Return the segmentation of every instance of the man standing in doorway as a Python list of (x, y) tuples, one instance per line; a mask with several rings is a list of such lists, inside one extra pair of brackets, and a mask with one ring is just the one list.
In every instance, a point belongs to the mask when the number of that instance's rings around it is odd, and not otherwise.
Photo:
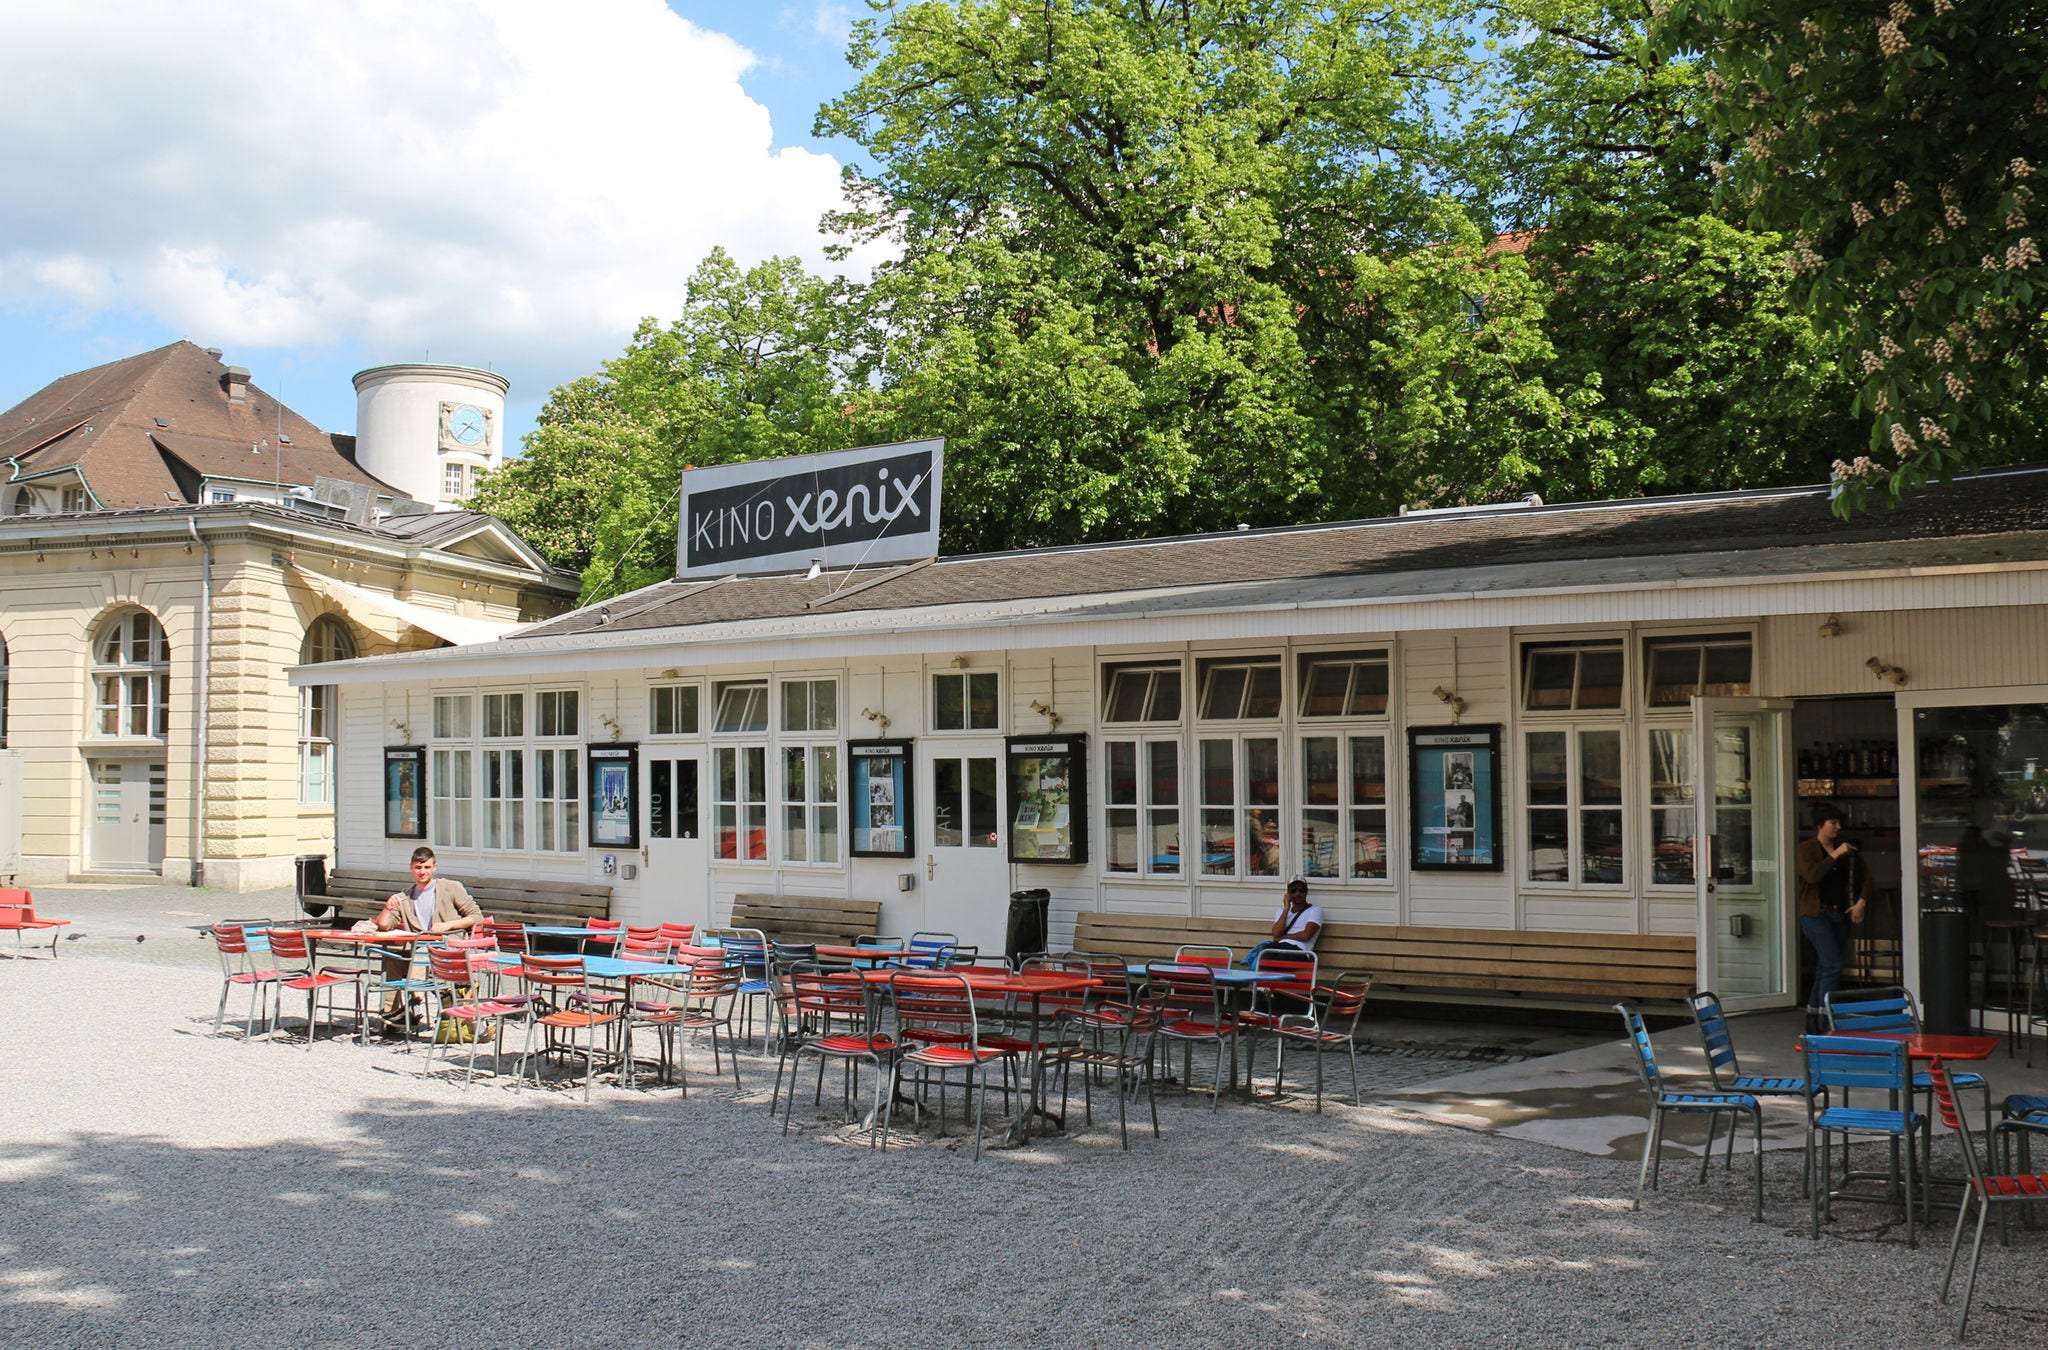
[(1808, 1031), (1823, 1030), (1826, 1000), (1839, 983), (1851, 924), (1862, 923), (1871, 891), (1870, 871), (1855, 845), (1841, 837), (1846, 818), (1838, 807), (1824, 806), (1817, 814), (1815, 835), (1799, 845), (1794, 857), (1800, 931), (1816, 953), (1816, 971), (1807, 1001)]

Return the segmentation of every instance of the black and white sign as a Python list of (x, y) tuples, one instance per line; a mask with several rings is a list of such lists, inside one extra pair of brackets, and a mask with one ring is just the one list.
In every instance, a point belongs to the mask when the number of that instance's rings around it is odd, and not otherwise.
[(801, 569), (814, 561), (828, 567), (913, 560), (937, 556), (944, 442), (933, 440), (687, 470), (682, 476), (677, 575), (682, 578)]

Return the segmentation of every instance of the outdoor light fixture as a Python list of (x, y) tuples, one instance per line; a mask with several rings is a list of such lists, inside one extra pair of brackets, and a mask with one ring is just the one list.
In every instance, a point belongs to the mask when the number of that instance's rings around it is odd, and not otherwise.
[(615, 742), (619, 740), (622, 733), (622, 727), (611, 714), (601, 714), (599, 720), (610, 732), (611, 740)]
[(1819, 626), (1817, 630), (1818, 637), (1832, 639), (1840, 636), (1844, 630), (1841, 622), (1837, 615), (1829, 615)]
[(879, 730), (886, 734), (890, 725), (891, 719), (884, 714), (869, 708), (864, 707), (861, 712), (861, 716), (865, 719), (876, 724)]
[(1901, 668), (1885, 662), (1878, 657), (1872, 656), (1866, 660), (1865, 664), (1875, 677), (1896, 686), (1900, 686), (1907, 682), (1907, 673)]
[(1465, 711), (1466, 705), (1465, 701), (1454, 692), (1439, 684), (1431, 691), (1434, 696), (1449, 707), (1454, 717), (1461, 715)]
[(394, 718), (390, 724), (398, 734), (400, 742), (412, 742), (413, 736), (409, 724), (402, 719)]
[(1049, 725), (1049, 730), (1056, 730), (1062, 719), (1061, 715), (1042, 701), (1034, 699), (1029, 706), (1030, 710), (1045, 717)]
[(965, 655), (957, 655), (951, 659), (950, 664), (954, 669), (961, 669), (970, 665), (971, 661), (969, 657)]

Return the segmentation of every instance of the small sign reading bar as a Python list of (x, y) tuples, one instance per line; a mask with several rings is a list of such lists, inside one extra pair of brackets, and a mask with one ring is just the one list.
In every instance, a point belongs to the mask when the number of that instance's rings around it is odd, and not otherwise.
[(944, 442), (932, 440), (692, 469), (682, 475), (677, 574), (681, 578), (800, 569), (813, 561), (828, 567), (913, 560), (937, 556)]

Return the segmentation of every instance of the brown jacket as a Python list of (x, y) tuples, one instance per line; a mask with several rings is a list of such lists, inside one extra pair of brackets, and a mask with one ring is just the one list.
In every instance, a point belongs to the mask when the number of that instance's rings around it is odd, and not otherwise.
[[(1795, 851), (1794, 868), (1797, 879), (1797, 911), (1800, 918), (1821, 914), (1821, 883), (1842, 860), (1830, 857), (1826, 849), (1816, 837), (1802, 840)], [(1866, 864), (1861, 871), (1862, 884), (1856, 900), (1868, 900), (1872, 892), (1870, 868)]]
[[(437, 925), (481, 914), (481, 908), (460, 882), (447, 877), (437, 876), (435, 880), (435, 899), (432, 923)], [(412, 903), (416, 888), (409, 886), (400, 894), (405, 898), (399, 918), (403, 927), (410, 928), (415, 921)], [(392, 908), (387, 901), (386, 912)]]

